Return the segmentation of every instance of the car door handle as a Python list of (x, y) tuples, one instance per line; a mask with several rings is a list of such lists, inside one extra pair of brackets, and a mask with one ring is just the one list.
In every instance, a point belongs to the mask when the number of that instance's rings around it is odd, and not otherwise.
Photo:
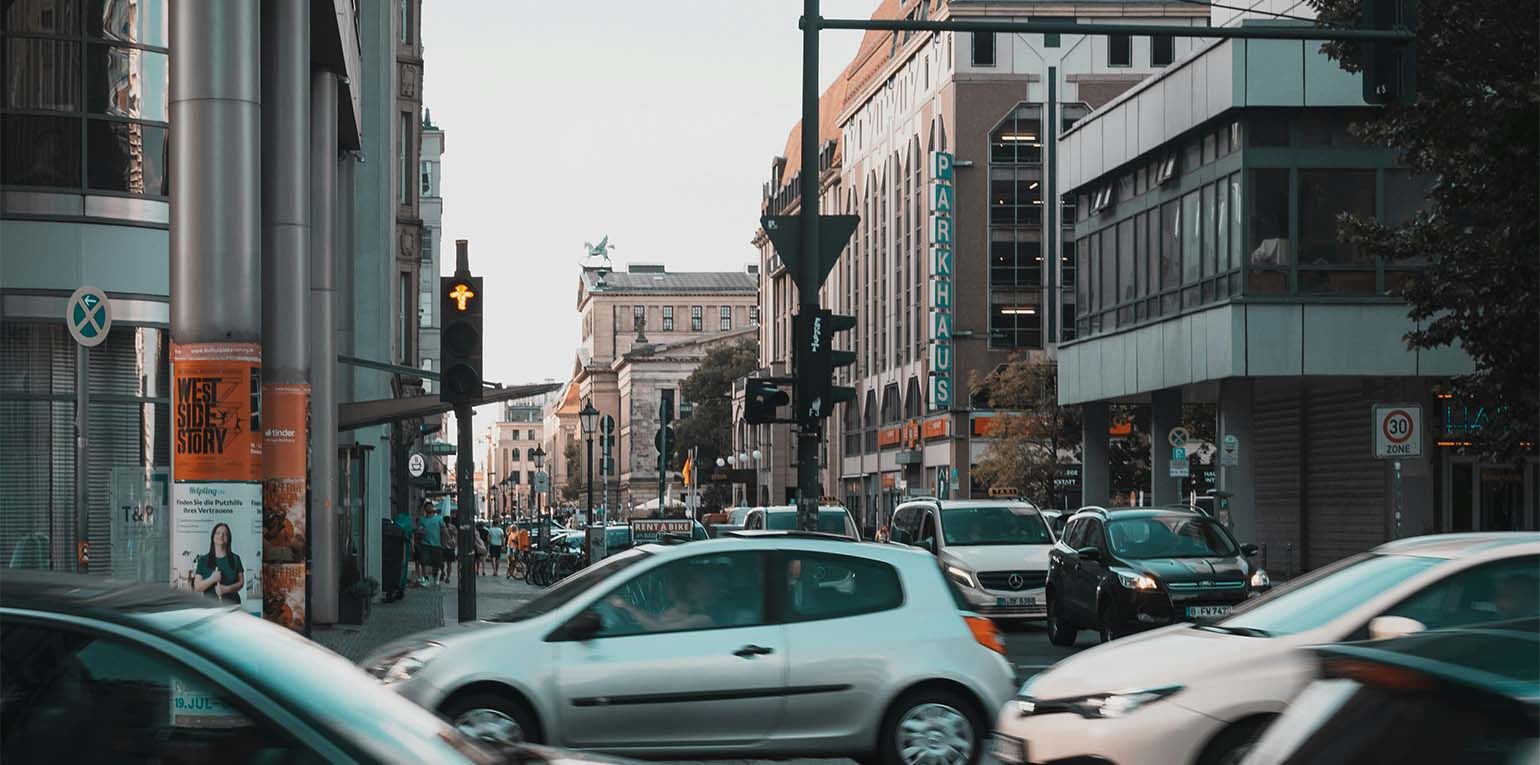
[(733, 655), (750, 660), (756, 656), (773, 654), (775, 652), (772, 648), (755, 645), (750, 644), (743, 647), (733, 652)]

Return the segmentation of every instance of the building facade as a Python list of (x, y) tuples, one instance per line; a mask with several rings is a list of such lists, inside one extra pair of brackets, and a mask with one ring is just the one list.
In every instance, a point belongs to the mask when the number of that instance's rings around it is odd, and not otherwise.
[[(442, 324), (441, 307), (436, 297), (444, 260), (442, 232), (443, 198), (441, 184), (442, 157), (446, 147), (444, 130), (432, 123), (430, 111), (425, 110), (421, 128), (421, 156), (419, 164), (419, 211), (423, 222), (419, 239), (420, 255), (419, 284), (417, 300), (419, 367), (429, 371), (439, 371), (441, 356), (440, 335)], [(431, 395), (439, 393), (433, 381), (423, 381), (424, 392)]]
[[(1091, 437), (1105, 429), (1109, 403), (1145, 404), (1151, 409), (1153, 500), (1176, 500), (1165, 434), (1180, 423), (1182, 403), (1217, 404), (1217, 433), (1235, 458), (1219, 467), (1220, 512), (1242, 541), (1262, 544), (1269, 568), (1290, 575), (1397, 538), (1441, 531), (1536, 529), (1540, 469), (1532, 458), (1517, 466), (1485, 464), (1460, 452), (1460, 441), (1491, 402), (1456, 403), (1440, 393), (1443, 381), (1472, 367), (1459, 349), (1409, 350), (1403, 337), (1416, 327), (1399, 292), (1423, 264), (1380, 260), (1338, 240), (1336, 218), (1346, 212), (1394, 224), (1407, 220), (1423, 205), (1428, 182), (1399, 166), (1397, 149), (1362, 144), (1349, 127), (1375, 114), (1362, 99), (1359, 75), (1345, 72), (1313, 43), (1260, 40), (1214, 42), (1066, 130), (1058, 166), (1076, 210), (1074, 338), (1058, 348), (1059, 401), (1082, 406), (1085, 417), (1084, 485), (1087, 503), (1107, 495), (1106, 439)], [(1412, 455), (1378, 460), (1376, 406), (1422, 413)], [(1241, 17), (1215, 9), (1216, 21), (1245, 23)]]
[[(1047, 356), (1072, 329), (1061, 317), (1074, 301), (1073, 208), (1059, 211), (1059, 236), (1046, 228), (1043, 201), (1057, 198), (1043, 169), (1048, 145), (1044, 125), (1050, 80), (1054, 82), (1055, 112), (1061, 129), (1196, 47), (1192, 39), (1161, 37), (868, 32), (855, 58), (820, 100), (821, 209), (827, 214), (856, 214), (862, 221), (820, 293), (822, 304), (858, 320), (849, 342), (858, 359), (839, 382), (857, 388), (857, 400), (830, 419), (822, 455), (824, 494), (842, 499), (872, 530), (907, 493), (947, 491), (957, 497), (983, 491), (972, 485), (969, 467), (987, 446), (987, 402), (973, 390), (973, 381), (1018, 355)], [(943, 18), (1000, 17), (1193, 26), (1208, 24), (1207, 9), (1186, 3), (915, 2), (882, 2), (873, 18)], [(761, 260), (761, 359), (764, 375), (788, 373), (795, 286), (762, 230), (753, 239)], [(734, 448), (765, 455), (756, 465), (759, 501), (789, 502), (795, 488), (793, 434), (788, 426), (740, 427)], [(790, 215), (799, 211), (800, 125), (773, 163), (763, 199), (766, 214)]]
[(491, 452), (486, 463), (489, 471), (488, 482), (490, 488), (487, 509), (482, 515), (497, 516), (523, 516), (532, 508), (536, 471), (535, 450), (544, 445), (544, 414), (540, 406), (532, 404), (509, 404), (502, 407), (501, 420), (493, 424)]
[[(612, 416), (617, 425), (612, 496), (616, 508), (630, 508), (658, 497), (657, 449), (654, 443), (663, 391), (672, 391), (678, 418), (678, 384), (695, 370), (708, 350), (722, 344), (753, 342), (757, 333), (756, 275), (749, 268), (741, 272), (669, 272), (663, 266), (633, 265), (621, 273), (593, 264), (582, 269), (577, 305), (583, 332), (569, 392), (573, 426), (583, 401), (591, 401), (600, 414)], [(580, 442), (575, 466), (563, 456), (563, 465), (577, 469), (578, 481), (587, 481), (586, 442)], [(593, 481), (600, 481), (597, 438)], [(604, 488), (595, 484), (596, 505)]]

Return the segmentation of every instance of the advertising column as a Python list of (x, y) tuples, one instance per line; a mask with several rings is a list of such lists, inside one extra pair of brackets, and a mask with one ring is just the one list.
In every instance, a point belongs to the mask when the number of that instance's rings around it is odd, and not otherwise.
[(260, 616), (262, 609), (262, 447), (260, 417), (260, 346), (256, 343), (227, 343), (172, 344), (173, 392), (173, 429), (171, 515), (171, 585), (177, 589), (194, 592)]
[(307, 524), (308, 423), (310, 388), (308, 384), (270, 384), (262, 388), (263, 421), (266, 439), (263, 446), (264, 480), (262, 491), (262, 523), (264, 562), (261, 571), (264, 616), (271, 621), (296, 631), (304, 631), (306, 622)]

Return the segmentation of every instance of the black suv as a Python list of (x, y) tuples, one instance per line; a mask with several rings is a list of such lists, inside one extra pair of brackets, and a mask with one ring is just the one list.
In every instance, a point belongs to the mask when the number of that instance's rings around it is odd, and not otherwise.
[(1236, 605), (1270, 585), (1267, 574), (1247, 560), (1258, 551), (1254, 545), (1238, 545), (1226, 528), (1206, 514), (1190, 508), (1116, 508), (1087, 507), (1072, 516), (1051, 552), (1046, 590), (1048, 639), (1055, 645), (1072, 646), (1080, 629), (1098, 629), (1104, 642), (1137, 630), (1172, 623), (1225, 616)]

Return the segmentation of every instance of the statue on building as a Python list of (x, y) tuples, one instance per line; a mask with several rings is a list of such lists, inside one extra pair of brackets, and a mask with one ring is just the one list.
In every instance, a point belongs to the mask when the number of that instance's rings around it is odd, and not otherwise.
[[(606, 234), (597, 245), (586, 242), (584, 244), (587, 254), (589, 260), (593, 261), (597, 259), (603, 261), (603, 265), (607, 267), (612, 263), (607, 252), (615, 246), (609, 243), (609, 237)], [(591, 262), (590, 265), (595, 265)]]

